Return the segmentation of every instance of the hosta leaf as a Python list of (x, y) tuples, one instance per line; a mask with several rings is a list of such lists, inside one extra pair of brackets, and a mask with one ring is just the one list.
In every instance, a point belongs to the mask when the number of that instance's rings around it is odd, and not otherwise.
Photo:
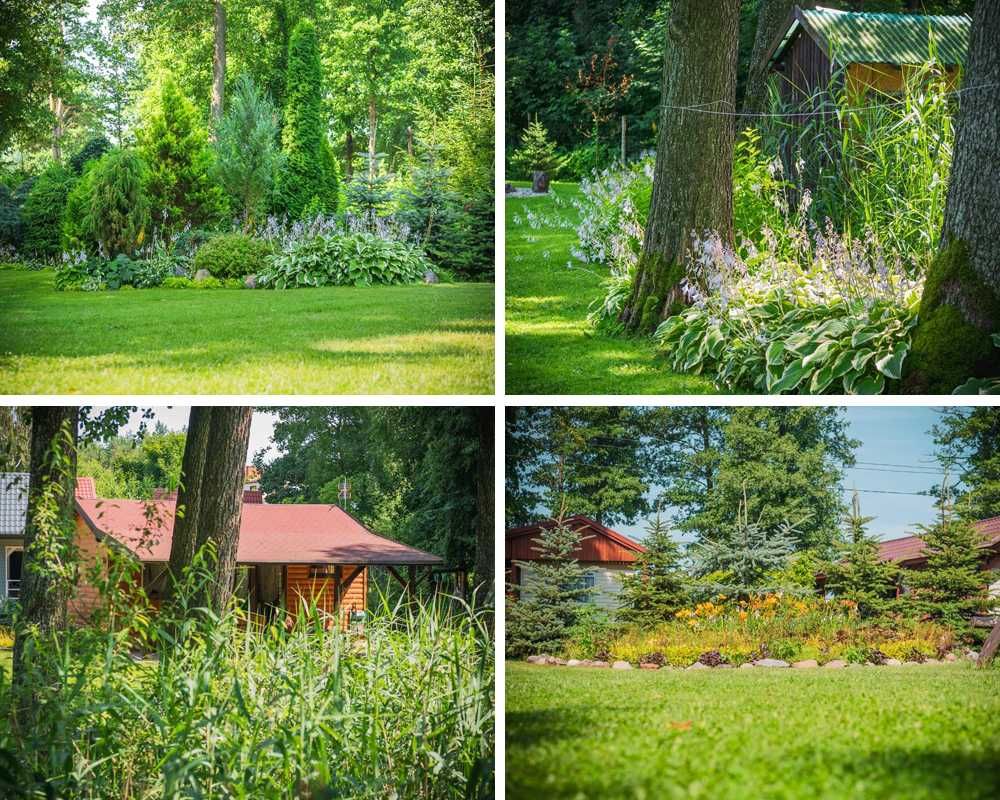
[(771, 391), (778, 394), (790, 391), (796, 388), (806, 375), (808, 371), (803, 365), (802, 359), (798, 359), (787, 365), (780, 379), (772, 386)]
[(884, 327), (880, 326), (867, 326), (858, 330), (852, 335), (851, 344), (852, 348), (857, 348), (861, 345), (874, 339), (884, 332)]
[(771, 366), (778, 365), (782, 363), (784, 359), (785, 345), (782, 341), (774, 341), (769, 344), (766, 353), (766, 363)]
[(887, 377), (897, 380), (901, 378), (902, 366), (904, 360), (908, 352), (909, 346), (908, 342), (899, 342), (892, 351), (878, 359), (875, 363), (876, 369)]
[(855, 393), (859, 394), (872, 395), (879, 394), (885, 389), (885, 378), (880, 374), (873, 376), (866, 376), (855, 382), (852, 388)]
[(803, 366), (809, 367), (821, 362), (826, 358), (833, 346), (832, 342), (824, 342), (816, 347), (813, 351), (802, 359)]

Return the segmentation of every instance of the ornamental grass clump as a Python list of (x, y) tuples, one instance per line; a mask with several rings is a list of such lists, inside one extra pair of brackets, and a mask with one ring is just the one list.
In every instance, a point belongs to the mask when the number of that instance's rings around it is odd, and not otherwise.
[[(101, 583), (106, 605), (101, 624), (30, 639), (26, 664), (58, 679), (37, 683), (25, 676), (41, 712), (30, 726), (0, 728), (0, 792), (3, 796), (104, 797), (365, 797), (478, 798), (492, 791), (493, 722), (493, 651), (486, 615), (450, 597), (392, 605), (383, 598), (359, 631), (342, 632), (311, 607), (286, 626), (281, 616), (264, 626), (235, 608), (218, 618), (193, 599), (213, 574), (196, 564), (176, 591), (172, 603), (155, 612), (141, 590), (123, 593), (115, 582), (135, 570), (134, 563), (117, 568)], [(1, 684), (0, 707), (5, 712), (25, 699)]]

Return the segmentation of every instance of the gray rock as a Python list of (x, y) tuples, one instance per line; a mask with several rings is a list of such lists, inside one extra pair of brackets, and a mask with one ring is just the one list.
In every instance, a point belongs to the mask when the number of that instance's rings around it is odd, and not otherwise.
[(245, 288), (251, 289), (255, 289), (257, 286), (257, 275), (247, 275), (244, 281)]
[(950, 652), (944, 655), (944, 661), (949, 662), (956, 662), (959, 658), (953, 653)]
[(926, 665), (938, 665), (942, 663), (939, 659), (933, 658), (926, 658), (922, 663)]
[(576, 659), (570, 659), (566, 661), (566, 666), (573, 667), (577, 667), (583, 665), (584, 663), (583, 661)]
[(631, 670), (633, 667), (629, 662), (620, 660), (616, 661), (612, 664), (612, 668), (618, 670)]
[(180, 264), (176, 264), (173, 268), (173, 277), (187, 277), (188, 273), (186, 268)]
[(979, 654), (978, 652), (972, 650), (968, 650), (965, 655), (968, 660), (973, 661), (978, 660)]
[(532, 188), (532, 192), (539, 194), (548, 193), (550, 180), (548, 174), (542, 171), (533, 171)]
[(687, 667), (686, 670), (707, 670), (712, 668), (699, 661), (696, 661)]
[(640, 669), (647, 670), (657, 670), (661, 667), (657, 664), (649, 662), (644, 662), (639, 665)]
[(899, 666), (903, 663), (899, 660), (894, 658), (888, 658), (884, 660), (884, 665), (891, 666)]
[(739, 669), (753, 669), (755, 665), (751, 662), (744, 662), (744, 663), (740, 665)]
[(790, 664), (786, 661), (779, 659), (765, 658), (767, 659), (760, 659), (753, 662), (755, 667), (784, 668), (789, 668)]
[(211, 273), (205, 269), (200, 269), (195, 272), (194, 277), (194, 281), (200, 281), (208, 279), (212, 277)]
[(596, 668), (608, 668), (611, 666), (608, 662), (600, 660), (595, 660), (588, 663), (588, 667), (589, 666)]
[(816, 668), (819, 666), (817, 661), (813, 659), (807, 659), (792, 663), (792, 668), (799, 669), (807, 669)]
[(716, 669), (735, 669), (734, 665), (726, 663), (722, 663), (717, 666)]
[(423, 279), (425, 284), (435, 284), (439, 283), (439, 278), (433, 270), (426, 270)]
[(844, 668), (848, 666), (846, 661), (838, 659), (835, 659), (830, 661), (823, 665), (824, 668), (833, 669), (839, 669)]

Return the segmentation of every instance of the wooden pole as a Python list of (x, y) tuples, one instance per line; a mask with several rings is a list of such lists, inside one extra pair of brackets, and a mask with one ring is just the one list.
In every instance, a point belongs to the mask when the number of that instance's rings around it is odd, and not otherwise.
[(626, 142), (627, 120), (627, 116), (622, 114), (621, 121), (621, 161), (623, 165), (626, 163)]
[(415, 593), (416, 587), (416, 565), (408, 565), (408, 575), (407, 586), (409, 595), (411, 596)]
[(1000, 649), (1000, 620), (994, 624), (994, 625), (991, 633), (984, 644), (980, 652), (977, 662), (977, 667), (985, 667), (992, 659), (996, 654), (999, 647)]

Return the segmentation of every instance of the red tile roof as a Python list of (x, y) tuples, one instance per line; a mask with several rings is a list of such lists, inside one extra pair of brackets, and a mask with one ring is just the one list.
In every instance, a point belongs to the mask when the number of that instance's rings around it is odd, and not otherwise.
[(258, 504), (263, 503), (263, 493), (259, 490), (243, 490), (243, 503), (256, 503)]
[[(918, 536), (908, 536), (881, 542), (879, 548), (879, 554), (882, 560), (898, 562), (920, 561), (923, 557), (924, 541)], [(1000, 516), (974, 523), (984, 538), (981, 547), (988, 548), (1000, 545)]]
[(93, 477), (77, 477), (75, 489), (75, 497), (85, 499), (92, 499), (96, 498), (96, 491)]
[[(248, 503), (243, 505), (237, 559), (238, 563), (305, 563), (413, 565), (431, 565), (444, 563), (440, 557), (375, 534), (336, 505), (273, 505)], [(167, 562), (169, 555), (175, 509), (174, 501), (148, 503), (132, 500), (78, 499), (77, 508), (87, 525), (99, 536), (108, 536), (125, 546), (144, 562)]]

